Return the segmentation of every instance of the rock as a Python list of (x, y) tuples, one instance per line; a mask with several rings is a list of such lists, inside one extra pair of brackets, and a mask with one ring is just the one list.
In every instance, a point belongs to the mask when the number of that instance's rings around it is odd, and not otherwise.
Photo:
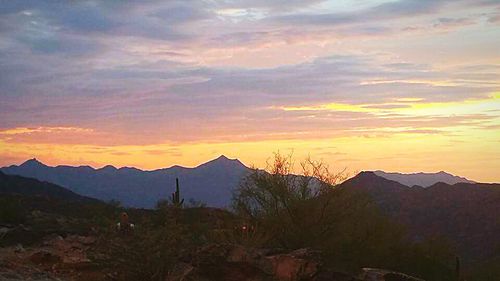
[(196, 268), (188, 274), (189, 280), (209, 280), (232, 281), (263, 281), (272, 280), (272, 276), (262, 271), (259, 267), (260, 263), (264, 258), (260, 250), (231, 244), (212, 244), (201, 248), (194, 256), (194, 260), (192, 262), (192, 266)]
[(62, 241), (65, 239), (59, 235), (55, 234), (53, 234), (45, 237), (43, 243), (41, 243), (45, 246), (51, 246), (55, 244), (60, 241)]
[(194, 253), (193, 258), (190, 262), (196, 267), (205, 266), (215, 266), (222, 263), (226, 262), (226, 258), (229, 250), (227, 245), (219, 244), (209, 244), (200, 248)]
[(22, 253), (26, 251), (23, 246), (22, 244), (17, 244), (15, 247), (14, 252), (17, 253)]
[(370, 268), (363, 268), (363, 272), (360, 276), (360, 279), (364, 281), (425, 281), (425, 280), (414, 277), (401, 273), (382, 269)]
[(172, 272), (166, 277), (165, 281), (185, 281), (193, 279), (190, 277), (195, 269), (192, 265), (185, 263), (178, 263), (174, 268)]
[[(212, 244), (204, 247), (197, 252), (196, 257), (197, 262), (194, 265), (202, 268), (204, 272), (209, 271), (216, 271), (217, 268), (226, 275), (233, 275), (234, 279), (228, 278), (227, 280), (235, 280), (243, 278), (247, 278), (260, 276), (260, 280), (274, 277), (275, 280), (286, 281), (305, 280), (310, 279), (318, 272), (320, 264), (319, 253), (310, 249), (300, 249), (286, 254), (273, 252), (272, 250), (248, 248), (240, 245), (224, 244)], [(232, 268), (232, 270), (227, 270), (223, 268)]]
[(164, 280), (169, 281), (213, 280), (230, 281), (263, 281), (267, 280), (290, 281), (308, 280), (313, 281), (423, 281), (423, 280), (400, 273), (386, 270), (365, 268), (359, 277), (354, 276), (322, 267), (320, 253), (308, 248), (300, 249), (287, 253), (280, 250), (248, 248), (240, 245), (226, 244), (210, 244), (201, 248), (192, 256), (181, 263), (177, 264), (175, 268)]
[(229, 262), (251, 262), (251, 256), (247, 248), (244, 247), (239, 245), (237, 245), (233, 247), (235, 248), (230, 249), (226, 260)]
[(261, 269), (266, 272), (271, 271), (276, 279), (282, 281), (293, 281), (306, 279), (310, 279), (318, 272), (320, 264), (318, 252), (313, 251), (309, 249), (300, 249), (287, 254), (282, 254), (266, 257), (269, 263), (261, 263)]
[(62, 261), (61, 257), (50, 252), (43, 250), (35, 252), (29, 258), (30, 261), (36, 264), (51, 264), (58, 263)]
[(12, 228), (6, 227), (1, 226), (0, 229), (0, 237), (4, 235), (5, 235), (12, 230)]
[(332, 270), (323, 270), (314, 276), (314, 281), (362, 281), (362, 280), (352, 276), (352, 275), (346, 273), (334, 271)]
[(93, 244), (96, 242), (96, 238), (92, 236), (85, 236), (73, 235), (69, 235), (65, 240), (72, 243), (77, 243), (88, 246)]
[(93, 245), (97, 241), (96, 237), (90, 236), (79, 236), (78, 240), (81, 244), (86, 245)]

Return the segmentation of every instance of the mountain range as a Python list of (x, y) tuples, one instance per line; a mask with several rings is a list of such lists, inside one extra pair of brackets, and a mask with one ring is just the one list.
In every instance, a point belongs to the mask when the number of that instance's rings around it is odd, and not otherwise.
[[(500, 240), (497, 235), (500, 231), (500, 184), (462, 183), (450, 184), (439, 182), (427, 187), (415, 186), (411, 188), (398, 182), (381, 177), (374, 172), (363, 172), (335, 187), (350, 192), (368, 194), (377, 205), (381, 211), (405, 227), (412, 240), (421, 240), (431, 237), (445, 237), (457, 251), (464, 262), (468, 264), (486, 260), (493, 260), (500, 255)], [(127, 203), (143, 204), (145, 202), (151, 205), (158, 199), (153, 196), (146, 197), (148, 201), (134, 200), (134, 196), (138, 197), (148, 192), (143, 189), (133, 192), (134, 184), (148, 184), (150, 188), (155, 182), (160, 193), (168, 193), (173, 190), (173, 185), (164, 184), (177, 176), (181, 177), (186, 186), (182, 193), (207, 197), (199, 198), (212, 204), (226, 205), (229, 199), (231, 189), (196, 193), (205, 186), (215, 189), (225, 189), (228, 185), (218, 186), (228, 179), (236, 186), (239, 180), (249, 169), (236, 160), (221, 157), (194, 168), (172, 167), (165, 172), (159, 171), (144, 171), (128, 168), (117, 169), (112, 167), (93, 169), (89, 167), (70, 167), (64, 166), (48, 167), (33, 159), (16, 168), (23, 169), (18, 171), (30, 172), (41, 177), (41, 171), (46, 171), (45, 177), (66, 181), (70, 183), (85, 183), (85, 179), (92, 179), (97, 185), (99, 180), (107, 180), (106, 184), (135, 180), (126, 188), (132, 192), (126, 193), (120, 188), (112, 189)], [(81, 195), (54, 184), (20, 176), (8, 175), (0, 172), (0, 196), (9, 195), (27, 196), (50, 202), (65, 202), (83, 207), (99, 201)], [(203, 180), (205, 184), (194, 185), (197, 189), (187, 187), (197, 180)], [(89, 189), (86, 193), (103, 194), (113, 194), (101, 192), (97, 189)], [(79, 176), (75, 169), (90, 172)], [(139, 180), (142, 173), (151, 178)], [(80, 188), (91, 187), (91, 183), (87, 183)], [(102, 188), (109, 189), (113, 188), (100, 184)], [(237, 172), (233, 170), (235, 166), (240, 168)], [(75, 181), (69, 181), (73, 174)], [(213, 178), (212, 182), (203, 177)], [(120, 180), (122, 174), (126, 179)], [(63, 204), (64, 209), (68, 206)]]
[(4, 174), (19, 175), (53, 183), (61, 186), (81, 195), (96, 198), (104, 201), (117, 200), (126, 206), (131, 207), (150, 208), (154, 207), (158, 200), (170, 198), (170, 194), (175, 190), (175, 179), (179, 177), (180, 183), (181, 195), (187, 203), (190, 199), (202, 202), (213, 207), (227, 207), (230, 203), (233, 191), (238, 185), (240, 181), (250, 170), (238, 160), (222, 156), (193, 168), (189, 168), (178, 166), (150, 171), (145, 171), (135, 168), (126, 167), (118, 168), (110, 165), (97, 169), (87, 166), (81, 166), (77, 167), (60, 165), (55, 167), (48, 166), (35, 159), (29, 160), (18, 166), (14, 165), (0, 169)]
[[(233, 192), (243, 177), (252, 170), (236, 159), (230, 159), (222, 155), (216, 159), (212, 160), (193, 168), (177, 166), (149, 171), (128, 167), (117, 168), (110, 165), (96, 169), (89, 166), (81, 166), (75, 167), (62, 165), (54, 167), (48, 166), (35, 159), (29, 160), (18, 166), (14, 165), (0, 169), (5, 174), (17, 175), (34, 178), (59, 185), (81, 195), (96, 198), (104, 201), (117, 200), (126, 206), (133, 207), (150, 208), (154, 207), (158, 200), (169, 198), (175, 187), (175, 178), (179, 178), (181, 187), (181, 195), (187, 202), (191, 199), (202, 202), (209, 206), (216, 207), (225, 207), (230, 205)], [(426, 187), (439, 182), (454, 184), (458, 182), (472, 182), (466, 179), (442, 172), (433, 174), (426, 174), (422, 173), (414, 174), (387, 173), (380, 171), (374, 171), (377, 175), (400, 183), (407, 186), (412, 186), (416, 185)]]
[(427, 187), (431, 186), (436, 183), (441, 182), (453, 185), (457, 183), (476, 183), (463, 177), (455, 176), (451, 174), (441, 171), (437, 173), (416, 173), (406, 174), (394, 172), (390, 173), (378, 170), (373, 172), (379, 176), (384, 178), (398, 182), (402, 184), (410, 187), (415, 186)]

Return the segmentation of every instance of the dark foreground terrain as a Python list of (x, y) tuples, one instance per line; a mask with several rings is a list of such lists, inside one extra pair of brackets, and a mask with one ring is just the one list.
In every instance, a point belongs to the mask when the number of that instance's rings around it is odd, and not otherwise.
[[(306, 238), (296, 240), (300, 235), (289, 235), (286, 229), (278, 235), (264, 223), (259, 224), (241, 216), (221, 209), (199, 207), (183, 208), (174, 204), (161, 204), (154, 210), (124, 208), (115, 203), (110, 204), (79, 195), (55, 185), (17, 176), (0, 174), (0, 280), (319, 280), (498, 280), (500, 264), (494, 233), (498, 227), (498, 220), (484, 212), (491, 211), (498, 198), (488, 185), (481, 187), (492, 193), (483, 198), (480, 190), (476, 196), (486, 210), (482, 211), (469, 195), (461, 201), (448, 197), (447, 187), (438, 185), (430, 188), (435, 190), (433, 196), (422, 195), (410, 196), (408, 192), (420, 193), (401, 188), (398, 184), (364, 173), (342, 185), (332, 198), (335, 223), (316, 229), (311, 225), (312, 232), (334, 229), (317, 241), (305, 230)], [(412, 206), (425, 203), (430, 209), (424, 213), (431, 225), (443, 223), (445, 228), (460, 234), (443, 237), (442, 227), (427, 228)], [(134, 230), (128, 233), (118, 232), (116, 225), (123, 211), (128, 213), (131, 222), (135, 224)], [(449, 217), (457, 221), (464, 219), (472, 229), (445, 221)], [(458, 208), (445, 211), (439, 196)], [(375, 188), (380, 185), (387, 187), (383, 192)], [(469, 206), (469, 211), (461, 211), (464, 206)], [(359, 191), (370, 196), (357, 195)], [(477, 218), (470, 211), (479, 213)]]

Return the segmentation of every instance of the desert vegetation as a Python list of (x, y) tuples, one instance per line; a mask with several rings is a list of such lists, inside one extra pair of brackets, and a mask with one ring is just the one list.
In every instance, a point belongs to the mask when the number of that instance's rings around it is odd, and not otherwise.
[[(196, 201), (184, 202), (182, 182), (177, 181), (171, 197), (159, 200), (155, 209), (141, 209), (127, 208), (115, 201), (107, 203), (78, 197), (68, 200), (46, 196), (1, 195), (0, 216), (2, 223), (9, 231), (3, 232), (0, 238), (1, 247), (33, 248), (26, 256), (28, 260), (41, 255), (36, 249), (45, 245), (59, 245), (65, 241), (86, 241), (86, 237), (91, 237), (92, 245), (73, 247), (85, 249), (83, 257), (75, 264), (62, 266), (53, 274), (63, 278), (75, 278), (75, 270), (80, 271), (78, 280), (246, 280), (276, 280), (276, 262), (286, 258), (306, 263), (287, 280), (338, 280), (320, 278), (322, 271), (349, 276), (356, 280), (363, 268), (382, 268), (389, 271), (402, 272), (426, 280), (458, 280), (467, 276), (468, 280), (492, 280), (491, 276), (497, 276), (495, 258), (476, 264), (472, 270), (457, 270), (457, 255), (454, 247), (445, 237), (410, 237), (406, 228), (393, 220), (382, 211), (371, 197), (359, 190), (342, 188), (341, 182), (347, 178), (345, 170), (334, 172), (324, 163), (307, 159), (295, 166), (291, 156), (276, 153), (265, 170), (252, 169), (234, 192), (232, 206), (228, 209), (209, 208)], [(117, 230), (116, 225), (122, 212), (127, 213), (135, 227), (132, 231), (125, 234)], [(52, 259), (64, 263), (66, 251), (60, 259)], [(53, 271), (57, 264), (45, 269)]]
[(347, 177), (345, 171), (333, 172), (323, 163), (307, 159), (299, 164), (302, 172), (299, 176), (292, 175), (293, 163), (292, 157), (275, 153), (273, 162), (265, 171), (255, 170), (244, 179), (234, 198), (234, 209), (239, 217), (254, 226), (253, 237), (266, 237), (261, 246), (266, 247), (282, 247), (290, 250), (300, 248), (309, 247), (321, 251), (325, 262), (337, 270), (354, 273), (364, 267), (377, 267), (403, 271), (430, 280), (454, 280), (454, 257), (452, 249), (444, 241), (437, 239), (426, 240), (416, 243), (406, 238), (404, 227), (391, 221), (383, 215), (371, 199), (363, 193), (337, 188), (337, 184)]

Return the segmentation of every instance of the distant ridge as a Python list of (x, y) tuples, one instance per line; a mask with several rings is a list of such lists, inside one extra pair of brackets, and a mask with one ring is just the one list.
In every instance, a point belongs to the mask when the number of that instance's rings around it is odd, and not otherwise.
[(405, 225), (413, 239), (419, 240), (425, 237), (446, 237), (458, 249), (460, 256), (464, 258), (467, 263), (479, 258), (488, 258), (494, 255), (500, 244), (498, 233), (500, 233), (500, 224), (498, 220), (500, 216), (500, 184), (466, 183), (456, 183), (452, 185), (442, 182), (436, 183), (428, 187), (417, 187), (411, 188), (396, 181), (379, 176), (374, 172), (362, 172), (341, 184), (337, 188), (350, 192), (359, 192), (369, 195), (384, 213), (388, 214), (401, 224)]
[(74, 202), (90, 203), (91, 202), (99, 202), (98, 200), (77, 194), (69, 190), (51, 183), (40, 181), (36, 179), (13, 175), (7, 175), (1, 172), (0, 173), (0, 195), (16, 195), (57, 199)]
[[(226, 207), (230, 205), (233, 192), (243, 178), (251, 169), (247, 167), (237, 159), (231, 159), (222, 154), (216, 158), (194, 167), (184, 167), (177, 165), (156, 170), (146, 171), (132, 167), (116, 167), (109, 165), (98, 168), (87, 166), (71, 166), (61, 165), (53, 167), (46, 165), (34, 158), (27, 161), (18, 166), (14, 165), (8, 167), (0, 168), (5, 174), (19, 175), (53, 183), (64, 187), (76, 193), (106, 201), (114, 199), (122, 202), (125, 206), (147, 208), (153, 208), (158, 200), (168, 198), (173, 190), (176, 176), (181, 180), (181, 196), (188, 201), (192, 199), (203, 202), (212, 207)], [(443, 172), (435, 173), (417, 173), (413, 174), (391, 173), (379, 171), (361, 173), (359, 177), (375, 174), (379, 178), (388, 179), (404, 188), (419, 186), (427, 188), (440, 182), (453, 185), (461, 182), (474, 183), (470, 180)], [(388, 188), (386, 183), (383, 188)]]
[(59, 185), (79, 194), (99, 199), (104, 201), (117, 200), (126, 206), (146, 208), (153, 208), (158, 200), (168, 198), (174, 189), (176, 177), (180, 178), (181, 195), (187, 202), (192, 199), (204, 202), (209, 206), (218, 207), (225, 207), (229, 205), (234, 189), (238, 186), (240, 181), (250, 169), (238, 160), (222, 155), (214, 159), (193, 168), (175, 166), (150, 171), (146, 171), (131, 167), (116, 167), (109, 165), (99, 168), (95, 168), (88, 166), (77, 166), (79, 167), (61, 165), (53, 167), (46, 165), (34, 158), (27, 161), (18, 166), (14, 165), (0, 169), (6, 174), (17, 175), (34, 178)]
[(415, 186), (428, 187), (440, 182), (452, 185), (458, 183), (475, 183), (475, 182), (463, 177), (456, 176), (442, 171), (435, 173), (412, 173), (408, 174), (395, 172), (386, 172), (378, 170), (373, 172), (379, 176), (384, 178), (398, 182), (402, 184), (410, 187)]

